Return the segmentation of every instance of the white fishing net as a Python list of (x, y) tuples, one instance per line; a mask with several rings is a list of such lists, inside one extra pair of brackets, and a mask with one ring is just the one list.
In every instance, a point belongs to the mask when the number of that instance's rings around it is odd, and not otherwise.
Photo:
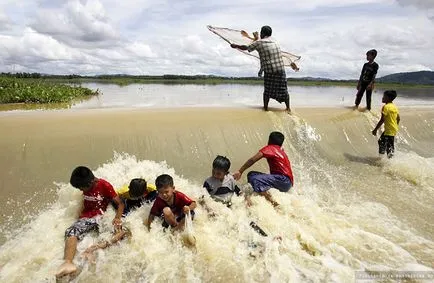
[[(206, 27), (212, 32), (230, 44), (244, 45), (248, 45), (259, 38), (257, 32), (253, 33), (253, 35), (249, 35), (246, 31), (242, 30), (237, 30), (228, 28), (216, 27), (209, 25)], [(291, 67), (294, 71), (298, 71), (299, 69), (295, 62), (301, 59), (301, 57), (297, 55), (285, 51), (281, 51), (282, 56), (285, 66)], [(236, 49), (243, 53), (254, 57), (259, 58), (259, 55), (255, 52), (250, 53), (250, 52)]]

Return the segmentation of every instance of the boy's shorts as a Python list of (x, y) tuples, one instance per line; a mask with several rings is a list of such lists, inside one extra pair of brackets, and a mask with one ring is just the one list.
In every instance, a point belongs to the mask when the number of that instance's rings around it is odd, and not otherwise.
[(65, 238), (69, 237), (74, 236), (78, 238), (78, 240), (81, 240), (84, 236), (86, 234), (89, 232), (94, 231), (98, 231), (98, 224), (99, 220), (98, 216), (93, 218), (81, 218), (74, 223), (73, 225), (66, 229), (65, 234)]
[[(160, 217), (161, 217), (163, 221), (162, 225), (164, 228), (168, 228), (170, 225), (165, 221), (163, 213)], [(179, 223), (184, 217), (185, 219), (185, 215), (183, 212), (180, 216), (176, 217), (176, 221)], [(193, 210), (190, 211), (191, 217), (192, 221), (193, 220), (195, 215), (195, 211)]]
[(260, 193), (268, 191), (271, 188), (275, 188), (282, 192), (288, 192), (292, 185), (292, 184), (288, 176), (277, 174), (267, 174), (255, 171), (250, 171), (247, 176), (248, 182), (252, 185), (254, 192)]
[(379, 154), (383, 154), (387, 152), (388, 159), (389, 158), (391, 158), (393, 156), (394, 152), (394, 136), (388, 136), (383, 133), (378, 141), (379, 149)]

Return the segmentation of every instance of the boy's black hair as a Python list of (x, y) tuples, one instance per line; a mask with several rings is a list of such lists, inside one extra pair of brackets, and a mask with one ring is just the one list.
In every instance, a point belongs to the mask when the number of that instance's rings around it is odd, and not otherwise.
[(372, 50), (367, 51), (366, 55), (367, 53), (367, 55), (370, 54), (371, 54), (375, 59), (377, 55), (377, 51), (374, 49), (370, 49)]
[(285, 138), (283, 134), (280, 132), (275, 131), (271, 133), (270, 132), (268, 143), (268, 145), (275, 145), (282, 146), (283, 143)]
[(166, 174), (161, 174), (163, 175), (158, 176), (155, 181), (156, 188), (158, 189), (165, 188), (163, 187), (169, 186), (173, 187), (174, 185), (173, 179), (170, 175)]
[(220, 169), (226, 171), (224, 172), (229, 172), (229, 169), (231, 165), (231, 163), (229, 159), (227, 157), (218, 155), (214, 160), (212, 165), (214, 169)]
[(133, 179), (132, 179), (129, 185), (129, 193), (130, 197), (135, 198), (137, 198), (143, 196), (145, 192), (147, 187), (147, 181), (141, 178), (135, 178)]
[(92, 172), (88, 167), (82, 166), (77, 166), (73, 171), (71, 175), (70, 182), (72, 186), (79, 189), (84, 188), (89, 188), (95, 178), (94, 174)]
[(384, 95), (388, 97), (391, 100), (389, 101), (393, 101), (397, 96), (397, 92), (394, 90), (386, 90), (384, 93)]
[(263, 26), (261, 29), (261, 34), (264, 36), (271, 36), (272, 34), (272, 28), (269, 26)]

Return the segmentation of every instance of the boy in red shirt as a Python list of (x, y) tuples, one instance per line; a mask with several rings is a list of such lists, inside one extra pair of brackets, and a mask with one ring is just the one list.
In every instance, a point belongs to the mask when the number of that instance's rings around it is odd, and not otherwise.
[(155, 217), (163, 217), (163, 226), (167, 228), (169, 225), (173, 228), (182, 230), (184, 227), (185, 217), (190, 210), (192, 217), (194, 216), (194, 210), (196, 207), (196, 202), (181, 192), (175, 190), (173, 179), (170, 175), (164, 174), (157, 177), (155, 181), (155, 184), (158, 191), (158, 195), (151, 209), (147, 224), (149, 229)]
[(120, 199), (110, 183), (105, 180), (96, 178), (90, 169), (83, 166), (79, 166), (73, 170), (70, 180), (72, 186), (82, 191), (84, 196), (83, 209), (77, 221), (64, 232), (66, 237), (64, 254), (64, 262), (59, 268), (56, 277), (61, 277), (76, 272), (77, 268), (73, 261), (75, 255), (78, 242), (87, 233), (94, 230), (98, 230), (98, 223), (101, 216), (106, 210), (109, 203), (113, 200), (117, 206), (116, 215), (112, 222), (116, 229), (120, 231), (122, 222), (121, 219), (124, 208), (124, 204)]
[(252, 185), (254, 192), (258, 193), (263, 196), (275, 206), (280, 205), (274, 201), (268, 191), (271, 188), (275, 188), (282, 192), (287, 192), (293, 185), (293, 175), (289, 159), (284, 151), (283, 152), (282, 146), (285, 137), (281, 132), (272, 132), (269, 136), (268, 145), (260, 149), (259, 152), (246, 161), (244, 165), (237, 171), (233, 174), (234, 180), (239, 180), (243, 172), (254, 164), (263, 157), (266, 158), (270, 169), (270, 174), (267, 174), (255, 171), (249, 172), (247, 176), (248, 182)]

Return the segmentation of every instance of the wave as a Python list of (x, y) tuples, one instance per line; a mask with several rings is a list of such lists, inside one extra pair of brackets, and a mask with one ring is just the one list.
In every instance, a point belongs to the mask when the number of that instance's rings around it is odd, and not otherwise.
[[(211, 172), (212, 159), (219, 153), (231, 158), (233, 171), (267, 142), (269, 131), (278, 130), (286, 135), (284, 146), (293, 166), (295, 186), (289, 194), (272, 190), (273, 197), (282, 205), (278, 211), (261, 197), (253, 197), (253, 207), (246, 208), (242, 197), (234, 197), (232, 210), (207, 198), (206, 203), (216, 212), (213, 218), (199, 205), (193, 222), (196, 240), (196, 250), (183, 246), (180, 235), (164, 232), (157, 220), (149, 233), (143, 224), (151, 208), (146, 205), (130, 214), (124, 221), (134, 235), (130, 239), (96, 253), (96, 263), (85, 262), (79, 255), (89, 245), (110, 236), (114, 211), (110, 208), (103, 217), (101, 233), (88, 235), (80, 242), (75, 260), (82, 270), (73, 282), (106, 281), (161, 282), (171, 280), (183, 282), (201, 281), (212, 282), (289, 282), (308, 281), (355, 282), (357, 270), (432, 271), (434, 244), (432, 240), (433, 225), (430, 217), (433, 213), (433, 159), (428, 148), (434, 136), (432, 110), (402, 112), (402, 129), (396, 142), (397, 153), (392, 160), (378, 160), (376, 140), (370, 133), (379, 113), (362, 113), (341, 109), (303, 109), (291, 116), (281, 112), (264, 113), (256, 110), (222, 109), (172, 111), (110, 111), (49, 114), (40, 114), (25, 121), (27, 133), (18, 131), (8, 135), (9, 155), (5, 153), (5, 159), (13, 177), (2, 178), (8, 187), (28, 189), (26, 196), (34, 196), (35, 184), (42, 184), (46, 198), (33, 216), (26, 212), (29, 220), (11, 219), (22, 224), (3, 233), (5, 239), (0, 252), (0, 280), (7, 282), (52, 282), (56, 268), (62, 263), (65, 230), (77, 218), (81, 202), (80, 192), (60, 180), (67, 180), (71, 169), (80, 164), (90, 165), (98, 177), (107, 179), (117, 188), (135, 177), (142, 177), (152, 183), (159, 174), (168, 173), (174, 177), (176, 188), (196, 199), (205, 193), (201, 183)], [(270, 237), (264, 237), (255, 232), (248, 224), (254, 220)], [(9, 117), (7, 125), (14, 127), (23, 122), (21, 117)], [(267, 171), (267, 163), (262, 161), (251, 169)], [(38, 163), (41, 169), (24, 170)], [(47, 179), (56, 185), (44, 185)], [(27, 178), (25, 185), (22, 177), (25, 172)], [(10, 200), (12, 194), (2, 196)]]

